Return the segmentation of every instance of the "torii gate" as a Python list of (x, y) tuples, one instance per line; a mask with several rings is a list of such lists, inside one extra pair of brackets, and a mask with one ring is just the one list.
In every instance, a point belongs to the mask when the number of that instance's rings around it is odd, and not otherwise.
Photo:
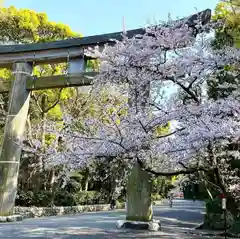
[[(111, 39), (115, 39), (119, 40), (123, 37), (121, 32), (86, 37), (59, 41), (47, 43), (18, 45), (9, 45), (0, 47), (0, 68), (8, 68), (13, 70), (14, 78), (11, 86), (9, 82), (0, 82), (0, 93), (5, 93), (10, 91), (9, 97), (8, 114), (6, 120), (0, 158), (0, 216), (5, 216), (12, 215), (14, 207), (17, 190), (17, 182), (19, 169), (19, 165), (21, 153), (21, 147), (14, 142), (22, 142), (29, 107), (30, 95), (31, 90), (40, 90), (53, 88), (76, 87), (91, 85), (92, 79), (96, 76), (97, 72), (86, 72), (86, 62), (89, 58), (84, 55), (84, 49), (98, 45), (103, 47), (105, 43), (112, 43)], [(33, 65), (64, 62), (69, 57), (68, 75), (62, 75), (36, 78), (32, 76), (32, 71)], [(208, 9), (203, 11), (182, 20), (190, 27), (195, 27), (195, 20), (201, 18), (203, 24), (209, 21), (212, 10)], [(127, 31), (128, 36), (132, 37), (137, 34), (144, 34), (145, 30), (142, 28)]]

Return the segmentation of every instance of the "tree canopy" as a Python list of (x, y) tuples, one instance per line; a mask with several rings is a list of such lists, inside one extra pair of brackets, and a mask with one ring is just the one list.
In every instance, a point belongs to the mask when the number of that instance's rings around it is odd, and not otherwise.
[(73, 37), (81, 37), (82, 35), (78, 33), (73, 32), (70, 27), (64, 24), (60, 23), (50, 22), (46, 14), (47, 13), (38, 13), (32, 10), (26, 9), (18, 9), (13, 6), (7, 8), (1, 8), (0, 12), (3, 17), (0, 20), (0, 40), (8, 44), (15, 43), (33, 43), (46, 42), (65, 39)]

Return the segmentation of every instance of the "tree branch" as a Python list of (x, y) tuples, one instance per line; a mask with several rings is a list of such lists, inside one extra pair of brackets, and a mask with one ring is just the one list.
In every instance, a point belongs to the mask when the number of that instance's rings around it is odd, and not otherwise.
[(43, 113), (43, 111), (39, 103), (37, 98), (34, 93), (35, 92), (32, 92), (32, 96), (41, 113)]
[(141, 160), (137, 157), (137, 161), (141, 168), (145, 171), (157, 176), (175, 176), (183, 174), (184, 175), (188, 175), (201, 171), (208, 172), (212, 170), (212, 167), (211, 169), (207, 169), (203, 167), (195, 168), (189, 168), (186, 170), (181, 170), (169, 172), (157, 172), (149, 168), (144, 166)]
[(63, 89), (63, 88), (59, 90), (61, 91), (59, 91), (57, 99), (52, 105), (42, 111), (45, 113), (46, 113), (53, 108), (59, 103), (61, 95), (61, 93)]

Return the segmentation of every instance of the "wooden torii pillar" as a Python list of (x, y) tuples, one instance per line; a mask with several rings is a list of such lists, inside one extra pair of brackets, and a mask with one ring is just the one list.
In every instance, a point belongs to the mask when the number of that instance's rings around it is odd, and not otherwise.
[[(30, 95), (30, 90), (37, 90), (68, 87), (87, 86), (91, 84), (93, 78), (98, 73), (94, 72), (85, 72), (85, 64), (84, 49), (90, 47), (97, 45), (102, 46), (106, 43), (112, 43), (111, 39), (121, 40), (122, 36), (122, 32), (113, 33), (81, 38), (65, 40), (54, 42), (37, 44), (15, 45), (0, 46), (0, 68), (8, 68), (13, 70), (14, 79), (11, 86), (8, 81), (0, 83), (0, 93), (10, 92), (9, 99), (8, 115), (7, 116), (2, 144), (0, 159), (0, 216), (7, 216), (13, 214), (15, 200), (17, 189), (17, 182), (19, 169), (19, 165), (21, 153), (21, 146), (29, 107)], [(44, 64), (65, 62), (69, 56), (69, 74), (65, 75), (35, 78), (31, 77), (32, 69), (32, 63), (39, 64)], [(208, 9), (187, 18), (186, 24), (194, 27), (194, 20), (201, 16), (203, 23), (209, 20), (212, 11)], [(137, 34), (142, 34), (146, 31), (142, 28), (138, 29), (127, 31), (128, 36), (131, 37)]]
[(30, 98), (30, 91), (26, 89), (26, 77), (32, 73), (32, 68), (31, 64), (25, 63), (15, 63), (14, 66), (14, 72), (15, 77), (11, 91), (9, 99), (9, 103), (8, 112), (6, 120), (3, 139), (0, 158), (0, 215), (3, 216), (13, 215), (13, 208), (17, 191), (17, 183), (19, 167), (21, 152), (21, 147), (22, 139), (24, 132), (26, 120), (28, 113)]

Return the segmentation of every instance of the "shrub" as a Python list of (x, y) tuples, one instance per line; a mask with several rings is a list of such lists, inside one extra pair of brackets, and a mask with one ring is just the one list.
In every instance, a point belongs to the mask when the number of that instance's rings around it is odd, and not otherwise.
[[(27, 206), (48, 207), (52, 205), (52, 204), (56, 206), (68, 206), (83, 205), (104, 204), (108, 203), (109, 198), (108, 200), (107, 194), (101, 193), (103, 192), (93, 191), (82, 191), (75, 193), (71, 193), (65, 190), (60, 190), (56, 192), (55, 197), (50, 191), (37, 191), (39, 192), (35, 193), (32, 191), (23, 192), (25, 191), (19, 191), (16, 200), (16, 205), (19, 206)], [(54, 196), (54, 200), (52, 203), (53, 196)]]
[(74, 200), (76, 205), (88, 205), (99, 204), (103, 204), (108, 202), (108, 200), (101, 192), (93, 191), (80, 191), (82, 192), (75, 193), (74, 196)]
[(34, 206), (41, 207), (48, 206), (51, 204), (52, 194), (50, 191), (40, 191), (36, 192), (30, 191), (23, 192), (25, 191), (18, 191), (15, 203), (18, 206), (25, 206), (29, 207), (30, 206)]
[(54, 203), (52, 203), (56, 206), (75, 206), (74, 194), (64, 190), (62, 190), (57, 192), (54, 199)]
[(25, 191), (18, 191), (16, 198), (15, 204), (18, 206), (31, 206), (33, 202), (34, 193), (31, 191), (23, 192)]
[(151, 196), (152, 201), (158, 201), (162, 199), (161, 195), (157, 193), (153, 194)]
[(206, 210), (207, 214), (212, 213), (222, 213), (221, 200), (219, 197), (215, 197), (217, 198), (214, 198), (214, 200), (210, 200), (210, 199), (206, 201)]
[(34, 204), (34, 206), (40, 207), (49, 206), (51, 204), (52, 198), (52, 193), (49, 191), (40, 191), (34, 194), (32, 204)]

